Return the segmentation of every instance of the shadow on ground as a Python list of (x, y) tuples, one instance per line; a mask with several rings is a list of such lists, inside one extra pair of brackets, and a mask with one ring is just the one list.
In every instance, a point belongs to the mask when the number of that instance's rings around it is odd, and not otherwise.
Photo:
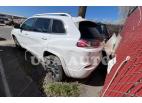
[(82, 84), (84, 84), (90, 86), (103, 86), (104, 84), (107, 73), (107, 66), (102, 64), (101, 64), (96, 68), (97, 69), (93, 71), (91, 75), (87, 78), (83, 79), (78, 79), (68, 78), (67, 82), (78, 82)]
[[(40, 80), (40, 78), (43, 74), (42, 69), (40, 65), (36, 66), (30, 65), (32, 64), (28, 61), (25, 61), (24, 56), (24, 50), (19, 50), (17, 49), (13, 46), (0, 46), (0, 59), (1, 59), (4, 70), (8, 84), (10, 92), (11, 92), (11, 96), (29, 96), (27, 97), (45, 96), (41, 91), (37, 82), (41, 81)], [(1, 94), (0, 96), (7, 96), (4, 90), (5, 90), (5, 87), (2, 85), (0, 85), (0, 90)], [(3, 85), (4, 84), (1, 79), (4, 79), (2, 78), (0, 73), (0, 81)], [(5, 95), (2, 94), (4, 93)]]
[(5, 38), (1, 38), (0, 36), (0, 41), (5, 41), (6, 39)]

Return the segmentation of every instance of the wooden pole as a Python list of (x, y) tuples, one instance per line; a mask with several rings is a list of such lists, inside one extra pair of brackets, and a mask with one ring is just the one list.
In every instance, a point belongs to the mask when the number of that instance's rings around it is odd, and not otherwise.
[(78, 16), (82, 16), (80, 17), (85, 18), (87, 7), (88, 6), (80, 6), (79, 9)]

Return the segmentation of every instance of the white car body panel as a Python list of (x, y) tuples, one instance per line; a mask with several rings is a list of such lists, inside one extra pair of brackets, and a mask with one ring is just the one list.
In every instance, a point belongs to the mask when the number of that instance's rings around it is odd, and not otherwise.
[[(94, 71), (99, 64), (101, 60), (101, 56), (102, 56), (101, 52), (103, 48), (102, 46), (98, 48), (89, 49), (85, 48), (81, 48), (76, 46), (77, 41), (79, 40), (81, 35), (75, 23), (72, 18), (61, 16), (52, 16), (46, 15), (44, 16), (32, 16), (37, 18), (39, 18), (37, 17), (56, 19), (62, 20), (65, 26), (66, 32), (67, 33), (60, 35), (56, 34), (34, 32), (24, 31), (21, 32), (20, 29), (13, 29), (11, 33), (13, 35), (16, 37), (21, 46), (29, 51), (37, 57), (43, 61), (44, 59), (43, 55), (45, 51), (47, 51), (59, 57), (61, 61), (63, 68), (64, 71), (67, 76), (75, 78), (85, 78), (90, 75), (92, 71)], [(92, 60), (89, 59), (93, 56), (95, 56), (96, 57)], [(91, 65), (87, 68), (84, 68), (89, 65)], [(86, 57), (88, 60), (90, 61), (86, 61)], [(77, 60), (75, 63), (74, 60)], [(97, 62), (92, 62), (95, 61)]]

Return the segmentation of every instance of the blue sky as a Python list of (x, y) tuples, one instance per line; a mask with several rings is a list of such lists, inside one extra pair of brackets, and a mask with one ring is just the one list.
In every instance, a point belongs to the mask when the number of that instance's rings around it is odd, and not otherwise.
[[(24, 6), (26, 7), (15, 6), (11, 7), (13, 6), (1, 6), (0, 8), (0, 12), (8, 13), (24, 16), (28, 17), (33, 15), (34, 14), (42, 13), (55, 12), (67, 12), (71, 14), (73, 16), (77, 16), (78, 10), (79, 7), (77, 6)], [(110, 21), (114, 21), (119, 19), (119, 11), (118, 7), (114, 6), (107, 6), (109, 7), (101, 6), (88, 6), (87, 11), (86, 18), (89, 19), (100, 21), (106, 21), (106, 20)]]

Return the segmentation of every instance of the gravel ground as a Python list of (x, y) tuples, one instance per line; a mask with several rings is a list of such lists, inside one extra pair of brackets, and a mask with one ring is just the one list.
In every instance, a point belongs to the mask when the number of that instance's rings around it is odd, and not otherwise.
[(11, 39), (11, 36), (9, 35), (12, 29), (12, 27), (10, 26), (0, 26), (0, 38), (6, 39), (9, 40)]
[[(4, 84), (2, 85), (0, 85), (0, 96), (44, 96), (40, 89), (37, 80), (38, 82), (43, 75), (43, 74), (41, 65), (33, 66), (29, 61), (25, 61), (24, 56), (24, 50), (19, 50), (15, 48), (13, 40), (11, 39), (10, 32), (12, 29), (12, 27), (8, 26), (0, 26), (0, 70), (0, 84)], [(78, 82), (81, 86), (81, 95), (79, 96), (88, 97), (94, 97), (99, 96), (99, 93), (103, 86), (106, 74), (106, 67), (101, 65), (92, 73), (92, 75), (88, 78), (83, 80), (79, 80), (70, 78), (67, 79), (67, 82)]]

